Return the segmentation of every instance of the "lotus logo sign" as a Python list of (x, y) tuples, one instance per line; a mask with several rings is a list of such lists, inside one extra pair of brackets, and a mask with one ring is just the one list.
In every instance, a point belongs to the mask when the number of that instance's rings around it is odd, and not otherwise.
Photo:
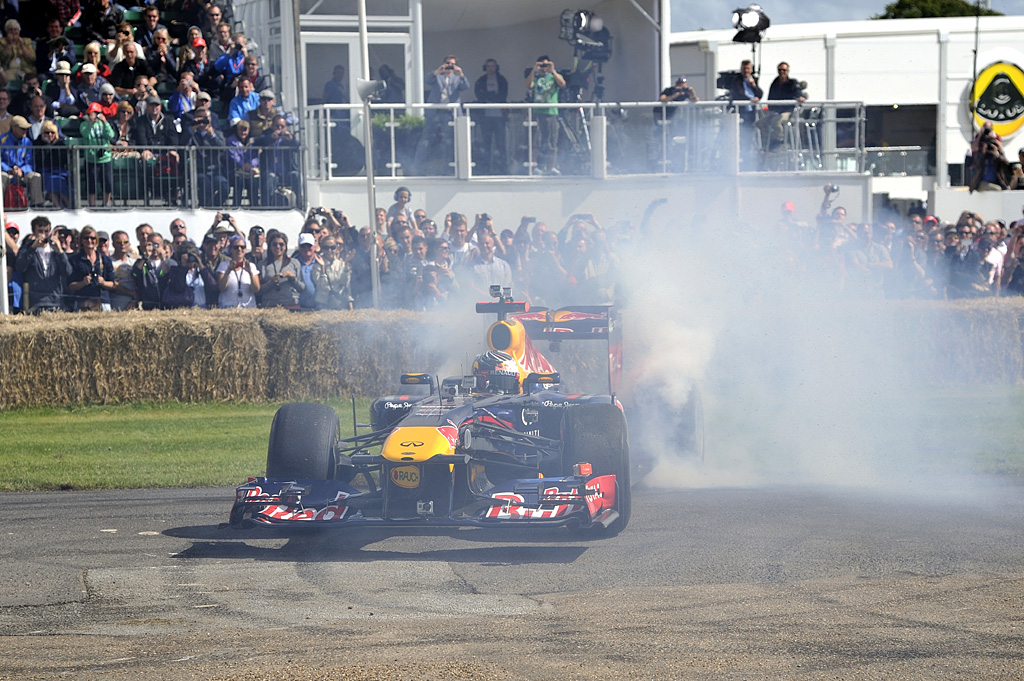
[(1017, 65), (1006, 62), (996, 62), (982, 69), (974, 83), (971, 94), (971, 103), (975, 121), (979, 126), (990, 123), (994, 132), (1001, 136), (1013, 135), (1024, 123), (1024, 73)]

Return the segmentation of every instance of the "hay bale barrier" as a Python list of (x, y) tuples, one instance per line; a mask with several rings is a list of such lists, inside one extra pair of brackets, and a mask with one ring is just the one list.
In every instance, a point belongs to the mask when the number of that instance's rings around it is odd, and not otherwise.
[[(435, 371), (447, 359), (438, 344), (421, 342), (437, 330), (438, 318), (411, 312), (366, 310), (299, 314), (278, 310), (191, 310), (153, 312), (53, 314), (38, 317), (12, 316), (0, 320), (0, 409), (45, 405), (64, 406), (149, 401), (203, 402), (311, 400), (350, 395), (372, 396), (398, 391), (398, 374), (406, 370)], [(912, 375), (935, 384), (1018, 384), (1024, 381), (1024, 298), (948, 302), (882, 301), (861, 311), (887, 323), (901, 343), (891, 349)], [(563, 373), (573, 371), (573, 363), (592, 364), (592, 360), (568, 352), (555, 359)]]

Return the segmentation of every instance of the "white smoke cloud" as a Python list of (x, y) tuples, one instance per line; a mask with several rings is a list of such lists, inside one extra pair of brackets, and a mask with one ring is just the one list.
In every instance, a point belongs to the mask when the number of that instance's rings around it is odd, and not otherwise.
[[(920, 488), (921, 478), (929, 469), (915, 431), (919, 407), (908, 396), (924, 389), (901, 363), (901, 349), (909, 340), (898, 336), (887, 315), (877, 315), (878, 305), (887, 303), (840, 290), (841, 270), (794, 259), (767, 217), (759, 230), (735, 229), (729, 217), (686, 224), (672, 220), (672, 215), (688, 215), (669, 203), (656, 215), (643, 246), (622, 259), (629, 300), (624, 321), (626, 374), (648, 401), (630, 414), (631, 441), (637, 457), (653, 453), (657, 461), (646, 485), (680, 488), (812, 483), (833, 486)], [(707, 429), (704, 465), (680, 451), (680, 413), (694, 384), (702, 391)], [(659, 409), (654, 419), (634, 428), (651, 409)]]

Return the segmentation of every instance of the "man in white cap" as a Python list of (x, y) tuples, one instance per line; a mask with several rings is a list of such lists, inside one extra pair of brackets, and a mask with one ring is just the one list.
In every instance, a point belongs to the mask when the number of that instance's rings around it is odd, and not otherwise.
[(106, 83), (105, 78), (101, 83), (95, 64), (89, 63), (85, 63), (80, 70), (81, 77), (79, 88), (79, 106), (83, 111), (93, 102), (99, 102), (101, 95), (100, 89), (102, 85)]
[(226, 248), (229, 238), (235, 235), (243, 236), (237, 225), (237, 220), (233, 216), (218, 211), (215, 216), (209, 232), (215, 234), (220, 241), (222, 250)]
[(71, 117), (78, 117), (83, 109), (80, 105), (79, 93), (76, 87), (72, 84), (70, 63), (66, 61), (59, 61), (53, 73), (54, 78), (47, 85), (43, 94), (52, 102), (51, 107), (54, 116)]
[(11, 120), (11, 126), (8, 132), (0, 137), (0, 167), (2, 167), (2, 184), (4, 191), (12, 178), (16, 179), (26, 186), (30, 204), (37, 207), (43, 203), (42, 182), (41, 175), (33, 169), (32, 143), (28, 136), (29, 124), (23, 116), (14, 116)]

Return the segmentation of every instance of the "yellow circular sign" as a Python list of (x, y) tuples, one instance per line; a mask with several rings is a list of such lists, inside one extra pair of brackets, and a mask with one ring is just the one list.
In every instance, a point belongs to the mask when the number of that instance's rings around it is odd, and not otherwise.
[(401, 466), (392, 469), (390, 475), (392, 482), (398, 486), (408, 489), (413, 489), (419, 486), (420, 482), (420, 472), (418, 466)]
[(1014, 64), (1000, 61), (987, 66), (977, 77), (972, 88), (971, 101), (974, 117), (979, 126), (990, 122), (994, 132), (1002, 137), (1014, 134), (1024, 123), (1024, 72)]

